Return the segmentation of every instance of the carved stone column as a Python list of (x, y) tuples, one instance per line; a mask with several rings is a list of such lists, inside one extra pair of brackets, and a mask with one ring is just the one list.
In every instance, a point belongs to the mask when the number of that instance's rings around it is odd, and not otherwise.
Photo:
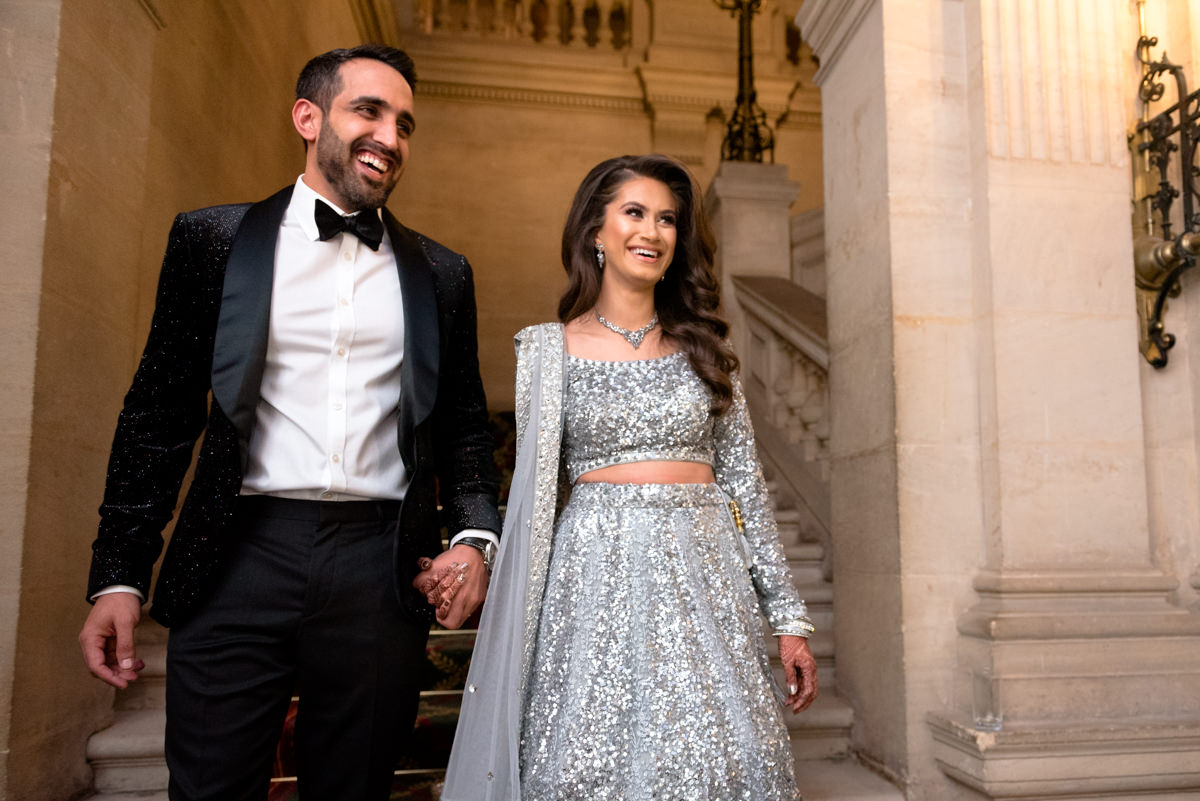
[(1156, 564), (1151, 543), (1133, 289), (1121, 63), (1136, 40), (1125, 4), (1076, 2), (808, 0), (799, 14), (800, 28), (819, 56), (823, 105), (832, 436), (832, 514), (840, 691), (855, 701), (858, 750), (905, 784), (910, 798), (1181, 798), (1200, 789), (1200, 615), (1170, 603), (1181, 578)]

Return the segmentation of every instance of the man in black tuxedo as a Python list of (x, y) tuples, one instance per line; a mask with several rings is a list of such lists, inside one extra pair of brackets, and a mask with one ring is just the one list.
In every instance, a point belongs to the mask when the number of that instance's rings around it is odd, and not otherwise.
[[(256, 204), (221, 206), (178, 215), (170, 233), (149, 340), (118, 421), (87, 593), (94, 605), (79, 639), (93, 674), (120, 688), (138, 676), (133, 632), (196, 439), (205, 434), (192, 481), (160, 571), (150, 615), (168, 627), (166, 750), (172, 800), (265, 798), (277, 739), (297, 681), (303, 686), (295, 740), (304, 801), (387, 798), (400, 739), (413, 727), (424, 647), (431, 618), (456, 628), (482, 601), (498, 534), (497, 485), (476, 352), (476, 319), (471, 269), (463, 257), (398, 223), (383, 206), (406, 165), (413, 120), (413, 62), (400, 50), (370, 45), (318, 55), (302, 71), (291, 117), (306, 146), (305, 171), (295, 184)], [(438, 512), (439, 497), (452, 546), (442, 553)]]

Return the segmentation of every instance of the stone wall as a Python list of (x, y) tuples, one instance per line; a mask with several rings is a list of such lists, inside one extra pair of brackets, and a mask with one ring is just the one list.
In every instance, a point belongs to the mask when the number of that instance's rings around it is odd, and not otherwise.
[(467, 255), (475, 272), (481, 370), (490, 407), (505, 410), (513, 407), (514, 334), (526, 325), (556, 319), (558, 298), (566, 283), (560, 259), (561, 235), (566, 213), (578, 183), (595, 163), (614, 155), (647, 151), (650, 147), (650, 127), (645, 115), (498, 103), (473, 103), (423, 96), (419, 89), (416, 98), (417, 132), (413, 139), (410, 165), (390, 205), (404, 223)]
[(0, 313), (0, 365), (5, 379), (0, 385), (0, 506), (3, 517), (0, 526), (0, 797), (6, 797), (10, 771), (14, 767), (12, 736), (28, 723), (14, 719), (12, 697), (15, 675), (19, 668), (18, 629), (26, 518), (31, 513), (27, 499), (30, 474), (36, 352), (44, 240), (42, 233), (45, 222), (60, 13), (59, 0), (7, 4), (0, 17), (0, 100), (7, 111), (0, 126), (0, 184), (6, 188), (0, 198), (0, 245), (5, 253), (4, 290)]
[[(5, 184), (31, 188), (28, 194), (7, 193), (5, 204), (21, 204), (6, 220), (20, 220), (19, 274), (13, 311), (4, 314), (6, 359), (27, 366), (6, 372), (6, 391), (25, 395), (5, 404), (14, 422), (3, 431), (14, 447), (5, 450), (28, 460), (25, 485), (6, 490), (4, 535), (3, 620), (17, 627), (10, 699), (13, 725), (6, 738), (8, 798), (65, 799), (90, 784), (84, 749), (87, 737), (111, 716), (112, 693), (84, 670), (75, 639), (87, 609), (82, 598), (113, 426), (148, 329), (159, 263), (172, 217), (178, 211), (218, 202), (255, 199), (292, 180), (302, 169), (302, 149), (288, 118), (296, 72), (312, 53), (358, 39), (351, 19), (339, 2), (309, 3), (303, 16), (283, 1), (255, 3), (150, 0), (110, 3), (70, 0), (61, 4), (61, 26), (55, 20), (59, 3), (18, 3), (29, 16), (14, 19), (8, 41), (21, 43), (12, 75), (34, 76), (5, 107), (28, 109), (26, 156), (4, 162), (41, 172), (39, 199), (37, 174)], [(31, 418), (22, 433), (18, 412), (32, 402)], [(53, 120), (37, 111), (53, 102)]]
[[(1191, 610), (1196, 521), (1194, 495), (1196, 447), (1189, 356), (1167, 373), (1151, 374), (1137, 356), (1125, 104), (1137, 89), (1132, 57), (1137, 35), (1132, 3), (1041, 4), (811, 0), (800, 12), (803, 30), (822, 60), (831, 395), (833, 528), (839, 688), (853, 700), (859, 752), (902, 783), (909, 799), (1134, 795), (1169, 799), (1200, 786), (1194, 750), (1200, 670), (1184, 655), (1200, 641), (1200, 618)], [(1186, 306), (1174, 326), (1190, 331)], [(1173, 3), (1175, 21), (1191, 6)]]
[[(523, 326), (556, 318), (557, 299), (566, 283), (560, 260), (562, 225), (575, 188), (593, 165), (610, 156), (658, 151), (684, 159), (705, 188), (717, 172), (725, 121), (737, 94), (736, 24), (730, 14), (708, 3), (676, 0), (662, 3), (631, 3), (633, 45), (624, 51), (528, 40), (513, 34), (424, 28), (407, 3), (382, 4), (396, 13), (374, 33), (409, 49), (417, 63), (416, 113), (418, 120), (410, 166), (390, 205), (403, 221), (466, 254), (476, 270), (482, 371), (490, 407), (512, 409), (513, 335)], [(760, 99), (776, 132), (775, 159), (799, 185), (792, 208), (794, 214), (821, 206), (821, 143), (819, 97), (810, 77), (816, 68), (806, 48), (795, 66), (783, 54), (784, 19), (779, 3), (771, 1), (755, 19), (756, 69)], [(773, 271), (774, 267), (754, 265), (749, 272)]]

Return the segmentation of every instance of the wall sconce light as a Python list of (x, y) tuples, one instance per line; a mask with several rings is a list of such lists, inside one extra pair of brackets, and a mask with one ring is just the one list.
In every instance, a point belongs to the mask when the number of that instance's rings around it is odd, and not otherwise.
[[(1195, 157), (1200, 135), (1200, 91), (1188, 94), (1186, 77), (1180, 66), (1169, 61), (1165, 51), (1159, 60), (1153, 60), (1149, 50), (1158, 44), (1157, 37), (1145, 36), (1144, 0), (1139, 0), (1139, 19), (1142, 30), (1137, 45), (1138, 58), (1145, 68), (1139, 91), (1144, 113), (1129, 137), (1130, 147), (1139, 158), (1133, 159), (1134, 167), (1143, 164), (1143, 175), (1134, 177), (1136, 212), (1142, 230), (1134, 240), (1135, 282), (1137, 288), (1139, 320), (1141, 327), (1139, 349), (1148, 362), (1156, 368), (1166, 367), (1169, 352), (1177, 338), (1165, 330), (1164, 316), (1168, 297), (1177, 297), (1181, 291), (1180, 275), (1196, 265), (1200, 252), (1200, 214), (1195, 210), (1200, 195)], [(1157, 115), (1150, 118), (1149, 105), (1163, 97), (1165, 86), (1158, 79), (1169, 72), (1175, 80), (1178, 102)], [(1176, 197), (1182, 201), (1182, 231), (1174, 235), (1171, 211)], [(1181, 155), (1177, 175), (1171, 164), (1171, 154), (1177, 151)], [(1153, 170), (1157, 170), (1157, 186), (1152, 192)], [(1176, 187), (1172, 180), (1178, 176), (1182, 189)]]

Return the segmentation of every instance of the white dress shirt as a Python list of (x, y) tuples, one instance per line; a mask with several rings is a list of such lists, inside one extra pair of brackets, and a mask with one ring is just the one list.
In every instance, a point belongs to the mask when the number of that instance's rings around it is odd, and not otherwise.
[(409, 481), (396, 443), (404, 340), (403, 300), (391, 242), (386, 232), (378, 251), (373, 251), (351, 233), (341, 233), (322, 243), (313, 215), (318, 199), (345, 215), (343, 211), (308, 187), (300, 176), (281, 224), (276, 249), (267, 352), (242, 493), (312, 500), (402, 499)]
[[(403, 301), (394, 251), (386, 230), (378, 251), (373, 251), (347, 231), (321, 242), (313, 213), (318, 199), (344, 215), (344, 211), (311, 189), (300, 175), (280, 226), (276, 247), (267, 350), (256, 416), (241, 493), (309, 500), (403, 500), (409, 481), (398, 447), (398, 420), (404, 340)], [(451, 546), (467, 535), (498, 542), (494, 532), (466, 528), (451, 539)], [(141, 593), (125, 585), (112, 585), (92, 596), (122, 591)]]

